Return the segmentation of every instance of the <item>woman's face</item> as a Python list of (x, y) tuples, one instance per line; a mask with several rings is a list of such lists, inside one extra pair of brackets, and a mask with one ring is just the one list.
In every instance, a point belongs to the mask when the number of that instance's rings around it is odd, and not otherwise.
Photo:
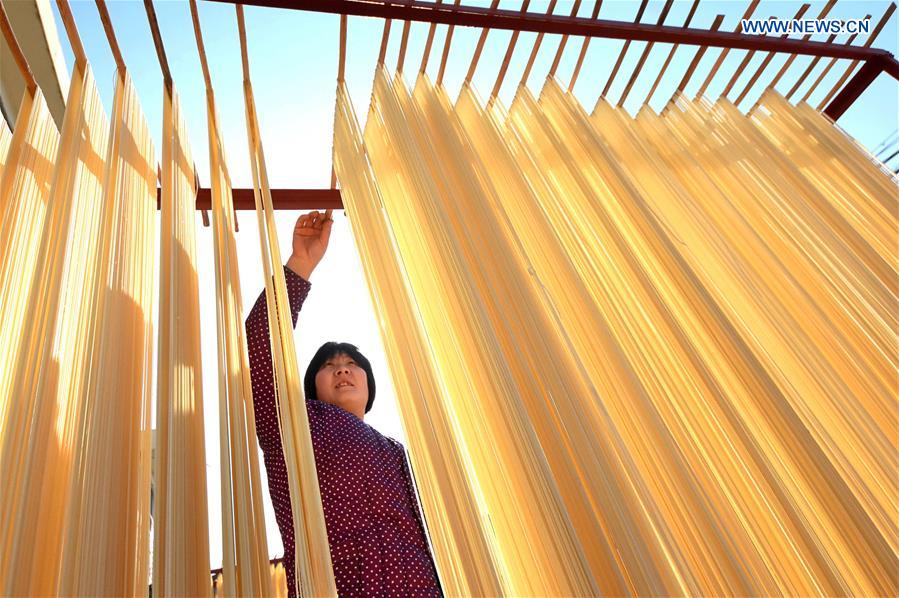
[(316, 391), (318, 399), (341, 408), (363, 419), (368, 398), (367, 376), (365, 370), (346, 354), (339, 354), (327, 359), (315, 376)]

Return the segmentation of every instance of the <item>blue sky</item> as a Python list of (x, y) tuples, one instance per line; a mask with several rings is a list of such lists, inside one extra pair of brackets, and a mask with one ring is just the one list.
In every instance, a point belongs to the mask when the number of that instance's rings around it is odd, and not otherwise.
[[(251, 7), (246, 9), (252, 77), (271, 187), (323, 188), (329, 185), (338, 49), (339, 16)], [(402, 442), (404, 438), (374, 313), (348, 223), (338, 214), (328, 254), (311, 278), (312, 290), (302, 310), (295, 337), (301, 373), (320, 343), (331, 340), (354, 342), (372, 361), (379, 395), (365, 422)], [(240, 55), (234, 5), (200, 1), (200, 14), (233, 186), (251, 187), (245, 124)], [(202, 186), (209, 186), (205, 92), (187, 1), (164, 0), (155, 5), (173, 77), (182, 102)], [(219, 486), (214, 280), (211, 234), (197, 221), (208, 474), (211, 559), (213, 568), (221, 564), (221, 524)], [(162, 77), (141, 0), (107, 0), (107, 4), (127, 66), (137, 88), (158, 149), (162, 114)], [(883, 73), (838, 123), (870, 151), (899, 126), (899, 84)], [(384, 21), (350, 16), (346, 77), (357, 114), (366, 114)], [(115, 65), (93, 0), (78, 0), (70, 3), (107, 110), (111, 106)], [(593, 39), (575, 89), (576, 95), (589, 111), (605, 85), (623, 41)], [(254, 213), (241, 211), (237, 238), (244, 310), (248, 312), (262, 288), (263, 279)], [(444, 83), (454, 98), (469, 66), (480, 31), (457, 27)], [(474, 86), (485, 98), (493, 86), (511, 32), (491, 32), (474, 78)], [(717, 13), (726, 15), (722, 30), (734, 30), (748, 2), (707, 0), (702, 2), (692, 25), (707, 29)], [(638, 109), (668, 50), (668, 44), (656, 44), (625, 106), (632, 114)], [(694, 54), (695, 48), (681, 47), (650, 105), (657, 110), (667, 101)], [(499, 98), (510, 102), (537, 34), (522, 33)], [(830, 17), (859, 18), (871, 13), (876, 23), (888, 5), (887, 1), (841, 1)], [(528, 84), (538, 93), (555, 55), (560, 36), (546, 35)], [(418, 69), (429, 25), (417, 23), (411, 28), (406, 73), (409, 83)], [(608, 97), (616, 102), (644, 46), (643, 41), (632, 44)], [(606, 0), (599, 17), (633, 22), (639, 1)], [(756, 16), (792, 18), (800, 2), (762, 0)], [(707, 92), (716, 98), (745, 54), (732, 51)], [(558, 78), (567, 86), (583, 40), (570, 39), (558, 70)], [(280, 212), (276, 219), (285, 262), (296, 212)], [(269, 501), (265, 503), (270, 557), (283, 552)], [(698, 89), (720, 50), (708, 50), (686, 92), (691, 95)], [(874, 46), (897, 53), (897, 19), (895, 15)], [(777, 56), (744, 104), (750, 106), (787, 57)], [(436, 78), (446, 27), (438, 26), (428, 72)], [(677, 0), (665, 23), (682, 25), (693, 0)], [(401, 23), (394, 23), (386, 63), (393, 70), (400, 46)], [(787, 91), (811, 59), (801, 56), (777, 89)], [(845, 67), (840, 62), (812, 97), (813, 106), (830, 89)], [(656, 22), (664, 2), (653, 0), (645, 11), (644, 22)], [(69, 70), (74, 58), (52, 2)], [(764, 55), (757, 55), (736, 87), (740, 89)], [(574, 3), (560, 0), (555, 14), (569, 14)], [(546, 13), (547, 0), (531, 2), (531, 11)], [(588, 1), (581, 4), (579, 15), (589, 17), (595, 4)], [(802, 95), (825, 65), (823, 60), (800, 91)], [(825, 2), (815, 1), (807, 15), (816, 16)], [(501, 8), (520, 9), (518, 0), (499, 3)], [(465, 0), (466, 4), (489, 5), (489, 1)]]

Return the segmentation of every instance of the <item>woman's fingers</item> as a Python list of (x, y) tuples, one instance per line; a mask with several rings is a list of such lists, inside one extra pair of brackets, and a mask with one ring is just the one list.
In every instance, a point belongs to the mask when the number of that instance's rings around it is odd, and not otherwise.
[(304, 236), (312, 236), (323, 230), (325, 223), (332, 221), (330, 210), (326, 211), (324, 214), (315, 210), (299, 217), (295, 227), (295, 232)]

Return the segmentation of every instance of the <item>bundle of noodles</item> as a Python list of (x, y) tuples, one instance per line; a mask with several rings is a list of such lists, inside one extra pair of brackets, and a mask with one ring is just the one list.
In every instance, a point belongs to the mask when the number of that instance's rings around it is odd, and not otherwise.
[[(19, 334), (4, 349), (17, 342), (16, 351), (7, 352), (4, 361), (6, 383), (4, 394), (12, 401), (3, 425), (3, 447), (0, 456), (0, 553), (0, 586), (6, 595), (45, 595), (55, 593), (64, 549), (73, 548), (66, 540), (65, 511), (72, 508), (69, 491), (76, 439), (84, 430), (83, 418), (97, 311), (98, 286), (105, 284), (106, 265), (99, 260), (98, 248), (103, 237), (101, 218), (109, 126), (88, 64), (76, 59), (55, 165), (49, 150), (55, 142), (18, 148), (36, 166), (33, 172), (43, 178), (44, 169), (53, 170), (48, 198), (42, 200), (47, 179), (24, 183), (19, 189), (26, 203), (13, 196), (5, 205), (12, 210), (46, 210), (45, 214), (15, 223), (29, 227), (4, 257), (3, 314), (7, 322), (22, 322)], [(11, 278), (12, 270), (24, 266), (19, 256), (33, 254), (33, 272), (17, 270), (21, 278)], [(47, 118), (41, 126), (52, 139), (55, 134)], [(23, 298), (17, 288), (24, 281), (31, 287)], [(11, 162), (3, 181), (11, 181)], [(24, 141), (28, 127), (21, 127)], [(34, 109), (44, 110), (39, 102)]]
[(190, 6), (206, 83), (212, 207), (212, 224), (214, 239), (218, 345), (223, 553), (223, 575), (234, 582), (226, 587), (228, 596), (272, 595), (271, 578), (269, 569), (252, 395), (234, 231), (236, 224), (232, 201), (231, 186), (220, 135), (213, 91), (206, 62), (196, 2), (192, 0)]
[(897, 449), (890, 435), (897, 404), (890, 387), (897, 359), (889, 331), (895, 327), (896, 275), (890, 240), (895, 235), (896, 181), (820, 115), (768, 93), (751, 119), (723, 100), (714, 105), (679, 98), (662, 117), (644, 108), (635, 119), (601, 100), (591, 116), (550, 77), (538, 99), (522, 86), (508, 112), (498, 101), (487, 110), (467, 83), (455, 105), (422, 75), (411, 94), (379, 68), (366, 130), (360, 133), (344, 87), (338, 88), (334, 162), (377, 310), (427, 517), (439, 568), (451, 593), (626, 593), (835, 593), (890, 594), (896, 591), (897, 534), (889, 518)]
[(150, 414), (153, 341), (153, 314), (157, 294), (155, 277), (156, 185), (155, 149), (135, 89), (127, 72), (120, 70), (116, 82), (98, 244), (97, 260), (100, 270), (95, 289), (96, 325), (83, 404), (83, 417), (74, 448), (75, 461), (64, 531), (66, 538), (60, 592), (69, 595), (145, 595), (148, 586), (151, 450)]
[(253, 176), (256, 211), (259, 229), (271, 341), (280, 432), (287, 470), (296, 543), (296, 596), (336, 595), (336, 590), (308, 420), (296, 358), (292, 324), (267, 174), (250, 78), (245, 27), (242, 6), (236, 6), (244, 71), (244, 92), (251, 168)]
[(195, 176), (186, 128), (178, 96), (172, 86), (166, 86), (164, 93), (161, 199), (159, 344), (156, 431), (153, 562), (153, 588), (161, 595), (206, 596), (210, 595), (206, 470), (199, 315), (199, 294), (196, 262), (195, 205)]

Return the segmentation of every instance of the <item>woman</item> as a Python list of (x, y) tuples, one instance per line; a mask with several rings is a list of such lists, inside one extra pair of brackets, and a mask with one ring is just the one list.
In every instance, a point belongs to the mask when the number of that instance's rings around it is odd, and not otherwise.
[[(337, 590), (341, 596), (397, 595), (440, 596), (441, 591), (427, 543), (402, 444), (382, 435), (362, 421), (374, 402), (375, 383), (370, 364), (355, 346), (345, 343), (325, 343), (310, 361), (304, 379), (305, 398)], [(290, 596), (294, 596), (294, 542), (290, 495), (277, 417), (265, 292), (261, 293), (246, 322), (257, 434), (264, 456), (274, 509), (284, 545), (284, 562)], [(299, 218), (294, 229), (292, 254), (284, 269), (294, 327), (300, 309), (312, 285), (307, 281), (327, 249), (333, 222), (329, 213), (312, 212)]]

